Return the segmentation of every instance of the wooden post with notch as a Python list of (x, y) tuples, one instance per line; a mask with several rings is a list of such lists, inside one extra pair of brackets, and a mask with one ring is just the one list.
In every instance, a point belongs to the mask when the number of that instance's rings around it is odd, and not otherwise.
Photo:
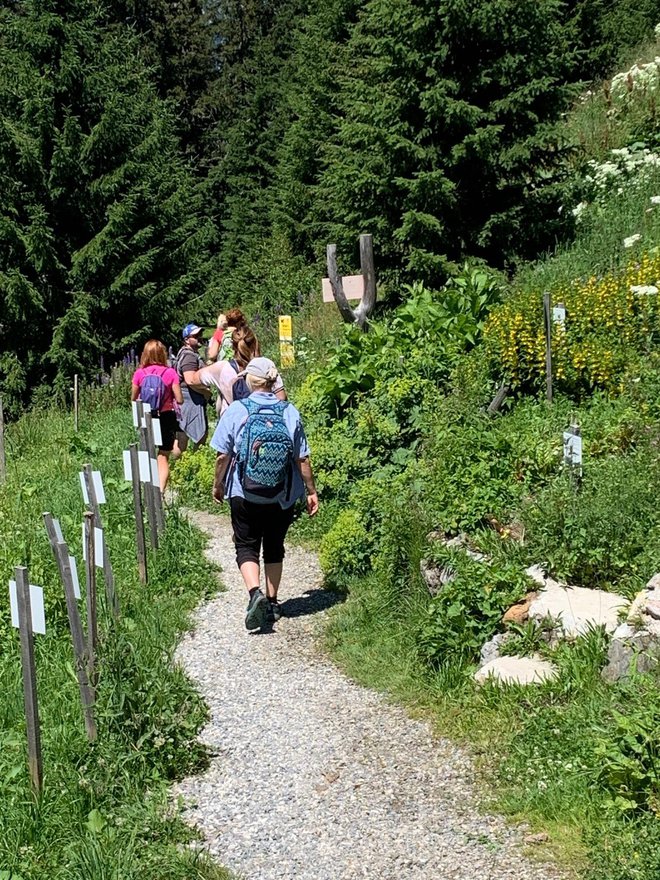
[(97, 733), (93, 713), (95, 698), (94, 691), (90, 684), (88, 673), (88, 660), (82, 624), (76, 600), (67, 543), (58, 540), (51, 513), (44, 513), (43, 516), (46, 529), (58, 568), (64, 591), (68, 618), (72, 639), (75, 671), (78, 682), (86, 731), (89, 741), (95, 741)]
[(27, 731), (28, 759), (29, 769), (33, 792), (38, 798), (41, 794), (43, 787), (43, 771), (41, 745), (40, 724), (37, 693), (30, 591), (28, 572), (27, 567), (19, 566), (15, 568), (15, 577), (17, 598), (25, 711)]
[[(150, 542), (152, 549), (157, 550), (159, 545), (157, 519), (155, 499), (153, 490), (154, 488), (151, 479), (144, 483), (144, 489), (150, 535)], [(151, 477), (151, 456), (147, 431), (142, 413), (142, 407), (138, 402), (139, 430), (140, 442), (139, 447), (141, 452), (147, 452), (149, 459), (150, 478)]]
[[(154, 502), (156, 517), (156, 523), (158, 531), (162, 532), (164, 528), (164, 513), (162, 495), (159, 484), (157, 485), (152, 483), (152, 491)], [(151, 412), (146, 412), (144, 418), (151, 466), (151, 459), (154, 458), (157, 462), (157, 450), (154, 439), (153, 424)]]
[(552, 340), (552, 312), (551, 295), (549, 291), (543, 294), (546, 349), (546, 399), (548, 403), (552, 403), (553, 398), (552, 375), (552, 352), (551, 348)]
[[(108, 608), (116, 620), (119, 616), (119, 603), (115, 587), (114, 574), (109, 554), (107, 542), (104, 534), (103, 549), (103, 567), (106, 597)], [(104, 530), (98, 501), (94, 485), (92, 468), (91, 464), (84, 464), (83, 469), (84, 479), (90, 507), (94, 515), (94, 521), (95, 527)]]
[(140, 580), (141, 584), (146, 584), (148, 579), (145, 535), (139, 466), (138, 448), (136, 443), (129, 445), (134, 508), (136, 529), (136, 543), (138, 567)]
[(363, 296), (358, 306), (354, 309), (349, 305), (337, 267), (336, 244), (327, 245), (327, 262), (328, 274), (334, 298), (344, 321), (348, 323), (354, 323), (362, 330), (368, 329), (368, 319), (373, 311), (376, 302), (377, 294), (373, 248), (373, 239), (371, 234), (362, 234), (359, 240), (361, 272), (364, 280), (364, 289)]
[(84, 527), (86, 554), (85, 564), (86, 584), (87, 632), (87, 655), (89, 680), (96, 689), (97, 679), (96, 661), (98, 645), (98, 625), (96, 581), (95, 552), (94, 515), (92, 511), (86, 511), (84, 515)]

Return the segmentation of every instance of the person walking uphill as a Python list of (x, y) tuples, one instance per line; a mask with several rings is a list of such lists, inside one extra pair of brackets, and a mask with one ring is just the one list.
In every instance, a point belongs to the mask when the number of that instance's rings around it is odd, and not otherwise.
[(153, 339), (146, 342), (142, 352), (139, 368), (133, 374), (131, 398), (134, 401), (139, 399), (149, 404), (153, 414), (159, 416), (162, 442), (158, 449), (157, 460), (161, 492), (165, 489), (169, 476), (169, 458), (174, 446), (178, 426), (174, 406), (175, 400), (179, 405), (184, 401), (177, 372), (168, 365), (166, 348), (161, 341)]
[[(237, 563), (249, 595), (245, 624), (248, 630), (262, 628), (268, 620), (277, 621), (282, 614), (277, 598), (283, 567), (285, 537), (293, 519), (295, 501), (306, 496), (307, 513), (312, 517), (317, 513), (319, 504), (309, 457), (310, 453), (300, 414), (292, 404), (278, 399), (272, 391), (279, 375), (275, 364), (267, 358), (258, 357), (249, 362), (243, 374), (252, 393), (247, 398), (233, 402), (218, 423), (210, 445), (217, 451), (213, 496), (217, 503), (229, 499)], [(260, 557), (262, 549), (265, 573), (265, 595), (260, 586)]]
[(197, 447), (206, 441), (208, 429), (206, 406), (210, 397), (210, 391), (205, 387), (194, 382), (192, 377), (194, 373), (203, 367), (204, 363), (198, 353), (202, 340), (203, 329), (194, 323), (188, 323), (182, 332), (183, 345), (177, 354), (175, 364), (181, 383), (183, 401), (178, 419), (179, 425), (175, 455), (176, 457), (185, 451), (190, 439)]

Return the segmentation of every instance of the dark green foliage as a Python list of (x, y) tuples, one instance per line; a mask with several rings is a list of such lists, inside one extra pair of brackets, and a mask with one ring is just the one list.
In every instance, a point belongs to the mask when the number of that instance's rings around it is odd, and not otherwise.
[(379, 267), (437, 283), (452, 262), (466, 254), (483, 255), (496, 265), (548, 243), (559, 228), (549, 219), (558, 206), (551, 183), (556, 180), (559, 145), (550, 127), (567, 105), (571, 91), (564, 85), (571, 74), (571, 52), (561, 24), (561, 4), (554, 2), (466, 2), (417, 3), (406, 0), (370, 0), (361, 15), (349, 41), (340, 99), (342, 118), (324, 156), (326, 167), (319, 192), (327, 206), (328, 235), (349, 249), (360, 232), (373, 232), (377, 246)]
[(54, 377), (59, 388), (67, 389), (74, 372), (90, 372), (99, 354), (121, 354), (126, 346), (154, 335), (168, 336), (179, 305), (203, 285), (206, 249), (214, 233), (200, 213), (201, 204), (188, 169), (180, 157), (173, 122), (164, 104), (158, 99), (137, 54), (137, 45), (124, 28), (105, 27), (95, 4), (86, 2), (63, 8), (28, 1), (17, 12), (4, 9), (1, 15), (0, 88), (0, 174), (4, 183), (0, 195), (0, 283), (3, 390), (12, 394), (14, 408), (37, 385)]

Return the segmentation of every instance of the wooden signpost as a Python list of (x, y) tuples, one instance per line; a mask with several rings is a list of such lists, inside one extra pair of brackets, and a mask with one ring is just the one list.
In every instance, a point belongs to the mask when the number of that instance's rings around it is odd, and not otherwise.
[(54, 519), (50, 513), (43, 513), (46, 529), (57, 564), (64, 590), (74, 654), (74, 665), (79, 687), (82, 708), (87, 736), (90, 741), (95, 741), (97, 734), (93, 711), (95, 700), (95, 694), (89, 678), (89, 657), (87, 652), (80, 614), (77, 606), (69, 552), (66, 542), (60, 540)]
[(551, 348), (552, 338), (552, 318), (551, 295), (548, 291), (543, 294), (546, 349), (546, 398), (548, 403), (552, 403), (553, 398), (552, 375), (552, 352)]
[(93, 688), (96, 688), (97, 679), (96, 662), (98, 643), (97, 596), (96, 589), (95, 538), (94, 513), (87, 510), (84, 515), (84, 536), (86, 551), (85, 558), (87, 623), (87, 647), (88, 669), (89, 678)]
[(79, 379), (78, 374), (74, 374), (74, 386), (73, 390), (74, 398), (74, 430), (78, 433), (79, 423)]
[(151, 412), (145, 412), (144, 417), (150, 462), (152, 470), (152, 491), (154, 502), (157, 529), (160, 534), (164, 529), (164, 514), (157, 460), (157, 452), (154, 435), (154, 422)]
[[(145, 501), (150, 534), (150, 542), (152, 549), (157, 550), (159, 545), (158, 529), (155, 498), (153, 490), (153, 474), (151, 474), (151, 456), (149, 450), (149, 441), (146, 426), (143, 425), (141, 419), (139, 431), (140, 441), (139, 446), (141, 452), (147, 455), (149, 463), (149, 467), (151, 479), (144, 481), (144, 487)], [(140, 404), (138, 404), (138, 411), (140, 411)]]
[(144, 524), (138, 449), (137, 444), (133, 443), (129, 446), (127, 462), (125, 453), (125, 478), (132, 482), (134, 508), (136, 531), (136, 544), (139, 575), (141, 583), (146, 584), (148, 579), (147, 566), (146, 546)]
[[(368, 326), (368, 320), (375, 306), (377, 295), (372, 236), (368, 234), (362, 234), (359, 239), (361, 275), (343, 278), (339, 274), (337, 266), (336, 244), (327, 245), (327, 257), (328, 279), (332, 294), (344, 321), (350, 324), (355, 324), (362, 330), (366, 330)], [(361, 298), (359, 305), (354, 309), (348, 304), (349, 292), (353, 298)], [(361, 277), (361, 283), (357, 280)]]
[[(90, 464), (85, 464), (83, 470), (83, 477), (86, 497), (85, 501), (89, 506), (94, 515), (94, 523), (96, 528), (103, 531), (103, 524), (100, 512), (100, 503), (104, 503), (105, 499), (100, 500), (97, 491), (97, 485), (102, 490), (102, 485), (99, 474), (96, 481)], [(115, 618), (119, 618), (119, 603), (115, 588), (114, 575), (106, 540), (103, 540), (102, 550), (103, 554), (103, 567), (106, 597), (109, 609)]]
[(38, 705), (33, 636), (33, 621), (30, 585), (27, 568), (19, 565), (15, 570), (15, 576), (18, 625), (20, 637), (22, 673), (27, 734), (28, 761), (33, 793), (39, 798), (43, 788), (43, 771), (41, 747), (40, 724)]

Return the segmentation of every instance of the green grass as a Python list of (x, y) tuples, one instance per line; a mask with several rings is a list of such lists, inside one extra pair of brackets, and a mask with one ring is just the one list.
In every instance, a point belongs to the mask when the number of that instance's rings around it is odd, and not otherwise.
[[(79, 435), (73, 435), (71, 415), (34, 412), (8, 430), (9, 480), (0, 490), (0, 581), (6, 584), (16, 564), (29, 564), (31, 580), (45, 587), (47, 635), (36, 637), (36, 661), (43, 744), (44, 792), (38, 803), (31, 796), (26, 761), (18, 634), (9, 626), (6, 591), (1, 622), (0, 688), (4, 697), (0, 705), (0, 869), (16, 880), (70, 880), (221, 880), (229, 875), (189, 848), (192, 833), (180, 820), (166, 793), (173, 780), (204, 767), (208, 758), (195, 737), (206, 717), (206, 707), (181, 670), (172, 665), (172, 654), (192, 608), (218, 587), (215, 574), (203, 560), (203, 539), (187, 522), (171, 511), (160, 552), (151, 556), (149, 585), (141, 586), (137, 579), (131, 492), (121, 473), (121, 449), (134, 439), (129, 408), (108, 411), (99, 405), (94, 415), (84, 414)], [(78, 469), (87, 461), (102, 471), (108, 502), (102, 513), (121, 606), (121, 620), (114, 628), (102, 613), (97, 707), (98, 741), (92, 746), (85, 739), (63, 596), (40, 515), (46, 509), (60, 520), (71, 550), (80, 558), (80, 525), (83, 510), (78, 479)]]

